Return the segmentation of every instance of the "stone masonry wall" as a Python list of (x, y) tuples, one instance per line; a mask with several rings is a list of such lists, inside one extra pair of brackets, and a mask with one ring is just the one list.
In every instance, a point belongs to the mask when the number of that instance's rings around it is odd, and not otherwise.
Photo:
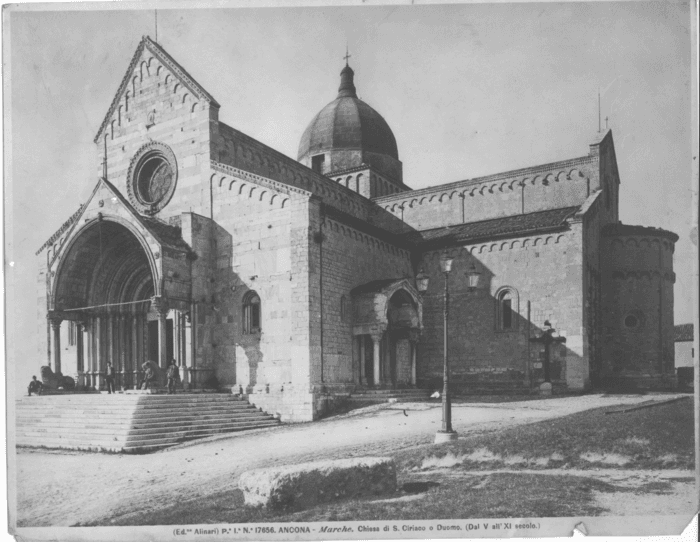
[(182, 84), (168, 66), (163, 65), (148, 48), (144, 48), (137, 62), (135, 71), (128, 75), (129, 81), (126, 92), (122, 95), (102, 137), (96, 142), (96, 173), (98, 177), (102, 176), (102, 165), (106, 141), (108, 179), (127, 198), (127, 174), (133, 157), (142, 146), (154, 141), (168, 145), (176, 155), (178, 173), (177, 187), (169, 204), (155, 216), (164, 220), (185, 211), (208, 214), (209, 199), (208, 184), (203, 173), (208, 170), (210, 158), (210, 124), (218, 119), (218, 109), (205, 101), (197, 98), (192, 91)]
[[(353, 362), (353, 348), (351, 302), (350, 291), (354, 288), (371, 281), (381, 279), (411, 277), (413, 273), (409, 252), (358, 231), (347, 225), (332, 219), (326, 218), (323, 224), (322, 262), (322, 284), (323, 314), (319, 315), (323, 325), (323, 380), (324, 384), (357, 382), (359, 378), (359, 369)], [(344, 319), (341, 314), (341, 296), (346, 298), (347, 313)]]
[[(542, 348), (536, 344), (530, 344), (527, 338), (541, 335), (544, 321), (549, 320), (559, 333), (567, 338), (566, 345), (553, 347), (552, 374), (554, 381), (566, 382), (570, 389), (582, 389), (587, 386), (588, 364), (582, 349), (583, 326), (582, 313), (582, 240), (580, 224), (572, 224), (570, 231), (467, 246), (455, 250), (456, 257), (450, 276), (449, 352), (452, 380), (456, 389), (483, 381), (514, 381), (525, 383), (541, 381)], [(424, 297), (424, 332), (418, 345), (417, 377), (420, 385), (439, 388), (442, 377), (443, 297), (444, 279), (439, 266), (439, 252), (428, 252), (423, 257), (421, 265), (430, 278), (429, 288)], [(500, 331), (497, 324), (497, 294), (507, 286), (513, 293), (514, 325), (512, 331)], [(472, 291), (467, 288), (466, 272), (473, 262), (482, 274), (480, 287)], [(531, 301), (531, 324), (527, 320), (527, 301)]]
[(217, 134), (212, 143), (212, 158), (224, 164), (250, 172), (287, 185), (305, 190), (322, 199), (325, 203), (351, 215), (366, 220), (369, 215), (370, 203), (354, 191), (341, 185), (237, 130), (222, 123), (217, 123)]
[[(216, 268), (214, 285), (212, 293), (216, 310), (212, 316), (211, 329), (213, 346), (213, 359), (220, 382), (230, 385), (237, 384), (247, 390), (259, 385), (292, 383), (291, 362), (289, 347), (291, 336), (292, 309), (290, 281), (292, 277), (291, 244), (292, 215), (288, 195), (270, 192), (260, 195), (249, 191), (229, 190), (228, 186), (215, 189), (213, 196), (214, 221), (217, 227), (216, 240)], [(261, 332), (243, 333), (243, 304), (245, 296), (251, 291), (256, 291), (261, 300)]]
[(673, 241), (663, 234), (658, 234), (650, 228), (638, 228), (647, 232), (614, 235), (604, 237), (604, 249), (608, 262), (605, 271), (605, 313), (604, 323), (605, 341), (602, 370), (603, 377), (610, 379), (629, 377), (630, 382), (637, 379), (647, 380), (647, 385), (659, 385), (664, 379), (673, 380), (674, 369), (673, 302), (673, 285), (675, 278), (673, 271)]

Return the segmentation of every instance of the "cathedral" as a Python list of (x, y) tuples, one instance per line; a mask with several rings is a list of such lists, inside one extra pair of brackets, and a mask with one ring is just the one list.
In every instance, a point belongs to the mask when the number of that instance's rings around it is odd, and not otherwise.
[[(598, 132), (584, 155), (560, 161), (414, 190), (404, 177), (396, 139), (384, 117), (357, 96), (352, 67), (343, 66), (336, 98), (314, 116), (301, 137), (296, 161), (218, 120), (220, 104), (157, 43), (144, 36), (95, 136), (95, 181), (91, 195), (39, 250), (38, 313), (41, 364), (74, 379), (78, 389), (104, 389), (107, 362), (115, 368), (118, 388), (133, 390), (149, 360), (161, 373), (173, 359), (187, 389), (228, 389), (247, 396), (251, 403), (290, 422), (316, 420), (356, 390), (414, 388), (434, 391), (442, 386), (444, 353), (449, 354), (451, 391), (468, 394), (479, 390), (531, 392), (547, 380), (559, 393), (611, 387), (666, 388), (674, 387), (673, 255), (677, 234), (657, 228), (622, 224), (618, 218), (619, 179), (612, 131)], [(558, 341), (544, 348), (540, 339), (553, 329)]]

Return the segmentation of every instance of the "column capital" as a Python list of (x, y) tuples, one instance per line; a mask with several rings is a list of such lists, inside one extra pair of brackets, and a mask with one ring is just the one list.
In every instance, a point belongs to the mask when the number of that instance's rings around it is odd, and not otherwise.
[(411, 343), (415, 344), (420, 341), (421, 331), (418, 329), (410, 329), (408, 333), (407, 338)]
[(48, 316), (47, 317), (51, 325), (55, 330), (59, 329), (61, 324), (63, 320), (64, 319), (59, 316), (50, 316), (52, 315)]
[(373, 341), (374, 342), (380, 342), (385, 334), (385, 330), (381, 329), (382, 330), (374, 330), (369, 334)]
[(162, 317), (168, 314), (169, 308), (168, 299), (163, 296), (153, 296), (151, 299), (151, 305), (158, 313)]

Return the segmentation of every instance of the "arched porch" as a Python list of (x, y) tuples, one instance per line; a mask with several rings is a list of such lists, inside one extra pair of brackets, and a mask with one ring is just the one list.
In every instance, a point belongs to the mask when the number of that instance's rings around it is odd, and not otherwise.
[(407, 279), (393, 279), (385, 281), (377, 281), (355, 288), (352, 293), (353, 298), (354, 318), (353, 332), (355, 344), (358, 383), (364, 386), (382, 388), (410, 387), (416, 385), (417, 345), (422, 328), (422, 302), (417, 292)]
[[(164, 369), (171, 358), (186, 367), (186, 317), (181, 303), (172, 303), (163, 287), (163, 258), (160, 250), (154, 250), (153, 241), (144, 225), (131, 223), (119, 217), (99, 216), (95, 219), (86, 221), (66, 242), (52, 263), (48, 283), (48, 320), (50, 325), (51, 353), (49, 364), (56, 371), (74, 376), (79, 386), (98, 389), (103, 387), (107, 363), (111, 363), (115, 373), (116, 388), (129, 389), (137, 386), (142, 365), (149, 360)], [(61, 335), (73, 338), (74, 344), (62, 346)], [(72, 354), (67, 367), (62, 365), (63, 352)]]

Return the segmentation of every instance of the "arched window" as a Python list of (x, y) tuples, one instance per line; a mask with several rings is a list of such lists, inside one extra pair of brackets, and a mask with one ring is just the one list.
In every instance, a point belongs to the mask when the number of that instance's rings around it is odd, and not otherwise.
[(261, 328), (261, 303), (260, 298), (255, 291), (250, 291), (245, 296), (243, 300), (243, 333), (250, 334), (259, 332)]
[(340, 311), (341, 321), (343, 322), (347, 322), (348, 320), (348, 306), (347, 297), (343, 294), (340, 299)]
[(517, 291), (509, 287), (499, 289), (496, 295), (497, 307), (497, 330), (502, 331), (512, 331), (517, 330), (518, 326), (517, 313), (518, 315), (518, 296)]

